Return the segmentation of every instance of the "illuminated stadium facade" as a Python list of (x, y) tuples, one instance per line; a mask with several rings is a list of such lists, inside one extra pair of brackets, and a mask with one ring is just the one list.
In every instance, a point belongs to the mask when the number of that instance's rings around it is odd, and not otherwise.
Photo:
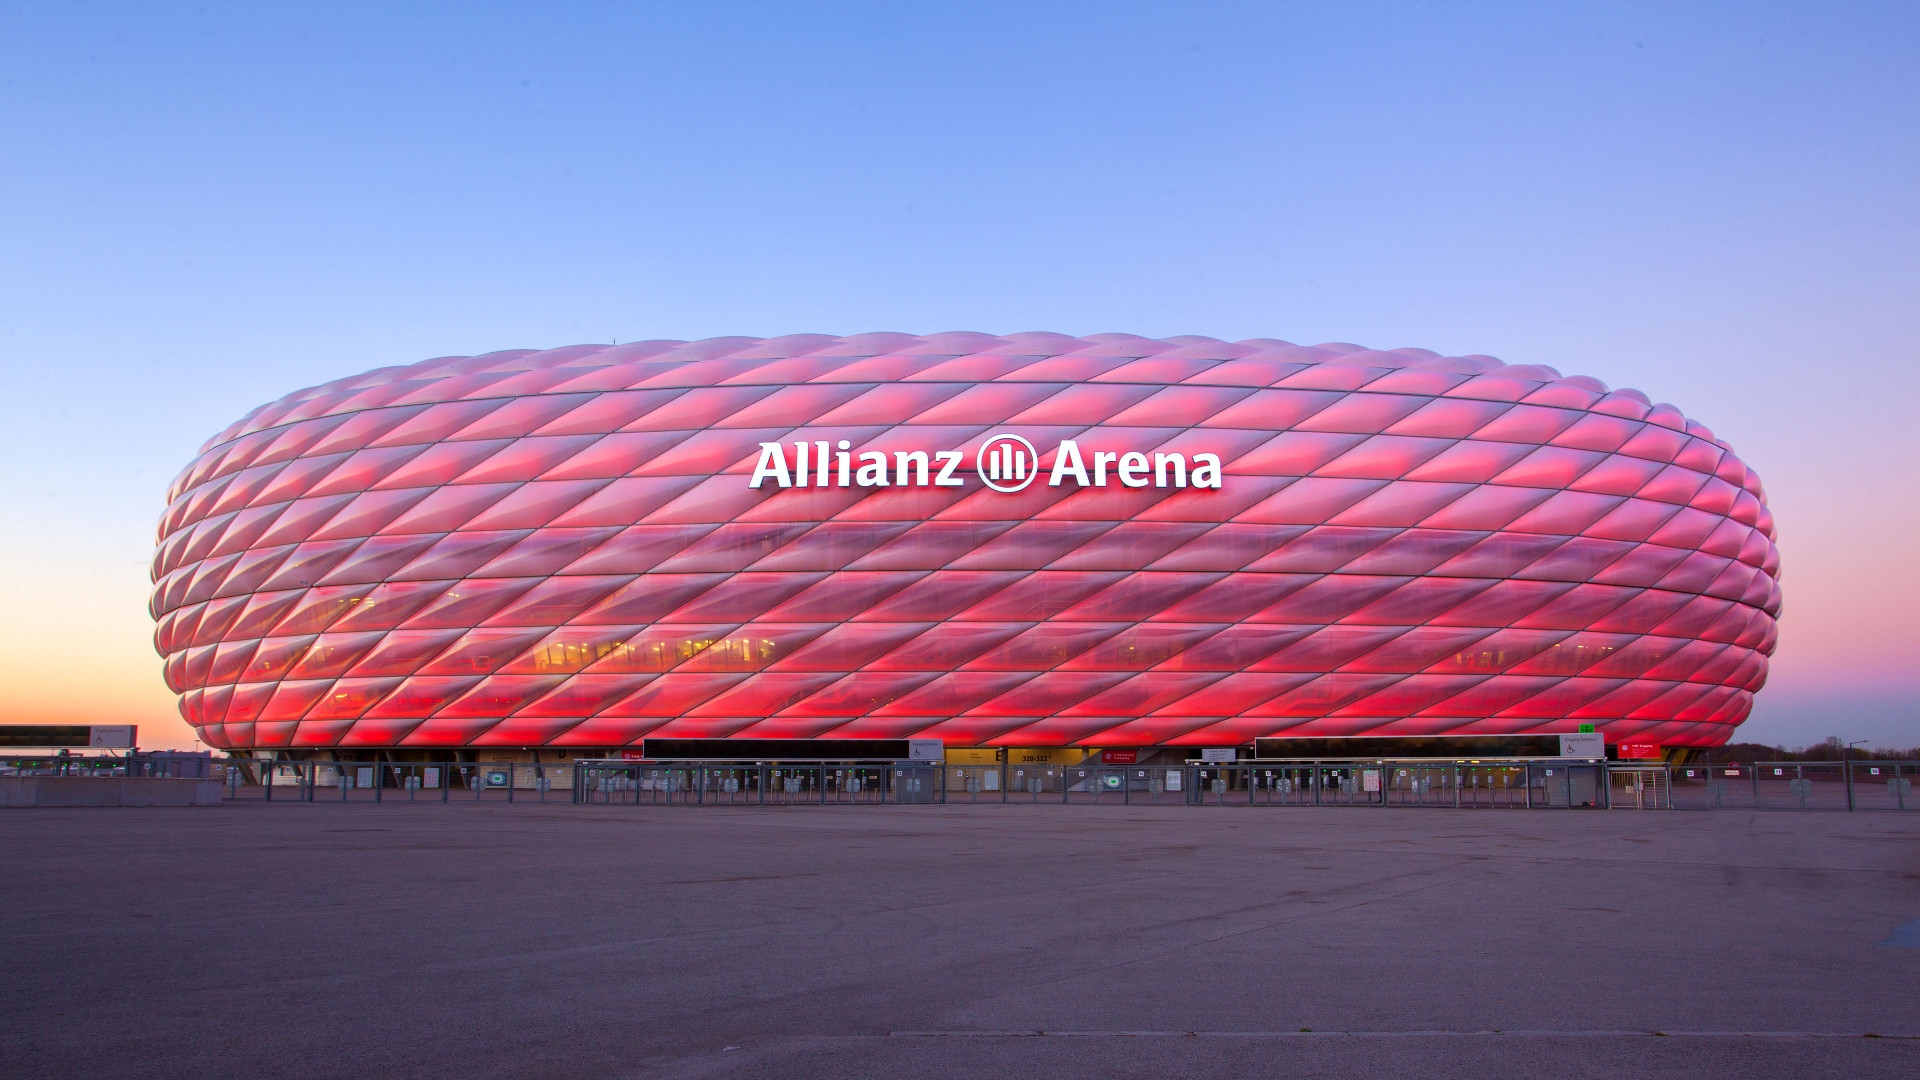
[(1276, 737), (1538, 735), (1595, 725), (1609, 740), (1698, 747), (1726, 743), (1765, 679), (1781, 599), (1773, 525), (1758, 478), (1712, 432), (1636, 392), (1483, 357), (1262, 340), (952, 333), (658, 341), (437, 359), (336, 380), (263, 406), (212, 439), (173, 484), (153, 566), (156, 642), (185, 717), (211, 746), (269, 752), (547, 748), (610, 754), (651, 739), (940, 739), (949, 747), (1233, 747)]

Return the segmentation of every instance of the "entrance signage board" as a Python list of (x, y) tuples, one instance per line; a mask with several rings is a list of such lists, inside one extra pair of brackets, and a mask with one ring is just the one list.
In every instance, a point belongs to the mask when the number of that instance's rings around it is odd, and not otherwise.
[(1125, 750), (1117, 749), (1109, 749), (1102, 752), (1101, 756), (1103, 763), (1112, 764), (1134, 764), (1138, 762), (1138, 750), (1130, 749)]
[(136, 746), (137, 725), (8, 725), (0, 725), (0, 747), (37, 748), (129, 748)]
[(1202, 748), (1200, 761), (1208, 762), (1233, 762), (1236, 758), (1236, 752), (1234, 748)]
[(1597, 733), (1580, 733), (1559, 735), (1560, 745), (1559, 756), (1565, 758), (1577, 758), (1596, 759), (1605, 757), (1604, 735)]
[(1623, 759), (1659, 759), (1662, 755), (1662, 749), (1661, 744), (1649, 742), (1624, 742), (1619, 745), (1619, 756)]
[(1052, 748), (1010, 748), (1007, 752), (1007, 760), (1009, 764), (1030, 765), (1069, 765), (1076, 764), (1084, 760), (1088, 752), (1082, 748), (1054, 747)]

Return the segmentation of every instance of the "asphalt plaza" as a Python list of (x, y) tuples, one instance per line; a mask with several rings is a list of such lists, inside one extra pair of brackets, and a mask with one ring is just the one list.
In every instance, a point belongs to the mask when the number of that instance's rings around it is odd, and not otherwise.
[(1387, 810), (989, 805), (761, 808), (302, 803), (145, 810), (15, 810), (0, 816), (1, 1051), (8, 1077), (1035, 1076), (1909, 1076), (1920, 1074), (1920, 950), (1900, 942), (1920, 940), (1920, 817), (1866, 813)]

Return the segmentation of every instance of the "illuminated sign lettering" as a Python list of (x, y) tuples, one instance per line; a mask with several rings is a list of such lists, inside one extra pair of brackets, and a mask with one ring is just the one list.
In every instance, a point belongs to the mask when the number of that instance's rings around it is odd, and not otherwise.
[(976, 470), (986, 485), (994, 490), (1011, 493), (1021, 490), (1030, 484), (1039, 471), (1039, 455), (1030, 442), (1021, 436), (1008, 433), (992, 435), (981, 444), (976, 454)]
[[(1196, 453), (1191, 459), (1179, 452), (1099, 451), (1084, 454), (1075, 440), (1061, 440), (1048, 468), (1029, 439), (1002, 431), (983, 440), (974, 454), (975, 473), (989, 489), (1010, 494), (1025, 489), (1045, 470), (1049, 486), (1061, 486), (1070, 480), (1080, 487), (1108, 487), (1110, 479), (1124, 487), (1220, 489), (1222, 485), (1222, 462), (1216, 453)], [(791, 443), (764, 442), (747, 486), (758, 489), (771, 480), (778, 488), (926, 486), (961, 487), (965, 480), (955, 472), (965, 459), (961, 450), (872, 452), (855, 453), (849, 441), (797, 440)]]

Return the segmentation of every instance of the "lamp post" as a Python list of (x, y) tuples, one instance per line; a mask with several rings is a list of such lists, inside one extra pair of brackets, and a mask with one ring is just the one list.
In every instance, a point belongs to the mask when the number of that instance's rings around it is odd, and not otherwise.
[(1844, 744), (1843, 751), (1843, 773), (1845, 782), (1847, 802), (1849, 811), (1855, 810), (1851, 756), (1852, 747), (1866, 744), (1869, 740), (1854, 740)]

